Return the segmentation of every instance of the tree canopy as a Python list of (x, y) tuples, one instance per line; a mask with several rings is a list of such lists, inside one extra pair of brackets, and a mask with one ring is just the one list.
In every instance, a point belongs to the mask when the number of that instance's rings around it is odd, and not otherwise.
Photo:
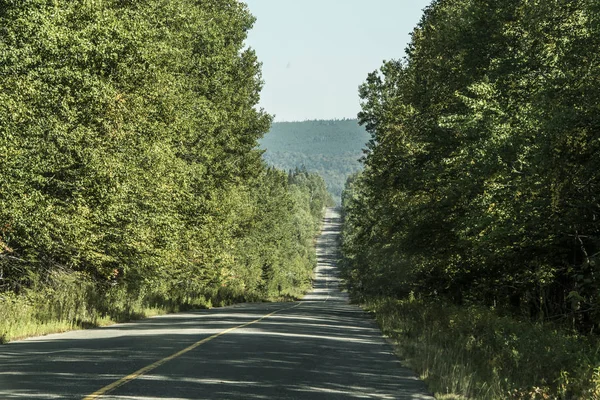
[(600, 7), (597, 1), (526, 1), (434, 0), (413, 32), (406, 59), (386, 61), (379, 71), (371, 73), (360, 89), (363, 109), (358, 118), (371, 134), (364, 173), (351, 178), (343, 198), (346, 218), (344, 250), (347, 261), (346, 275), (353, 286), (364, 293), (386, 293), (401, 296), (410, 292), (423, 296), (443, 296), (459, 304), (478, 303), (501, 308), (536, 319), (560, 319), (584, 330), (596, 329), (600, 320), (599, 239), (600, 147), (599, 80), (600, 64)]
[(292, 176), (269, 168), (263, 163), (257, 141), (270, 128), (271, 116), (256, 107), (262, 85), (260, 67), (255, 52), (243, 43), (254, 21), (245, 4), (235, 0), (145, 0), (141, 1), (99, 0), (95, 1), (1, 0), (0, 5), (0, 235), (0, 291), (7, 293), (46, 284), (57, 274), (78, 274), (82, 280), (93, 281), (100, 292), (115, 285), (134, 298), (150, 294), (166, 297), (233, 289), (241, 296), (253, 294), (262, 298), (273, 294), (273, 284), (291, 292), (307, 283), (315, 260), (310, 251), (322, 206), (328, 199), (321, 178), (301, 172)]

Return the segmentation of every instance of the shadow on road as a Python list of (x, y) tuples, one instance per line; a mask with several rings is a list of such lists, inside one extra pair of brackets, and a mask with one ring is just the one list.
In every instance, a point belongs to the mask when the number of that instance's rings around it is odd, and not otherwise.
[(263, 320), (218, 337), (126, 384), (102, 398), (113, 399), (434, 399), (427, 395), (424, 385), (398, 362), (372, 320), (358, 308), (348, 304), (346, 297), (337, 289), (338, 279), (336, 274), (338, 218), (334, 215), (325, 226), (317, 247), (319, 263), (316, 273), (315, 290), (299, 304), (281, 303), (248, 304), (226, 308), (169, 315), (131, 323), (16, 342), (0, 347), (0, 399), (79, 399), (137, 370), (187, 347), (201, 339), (230, 328), (253, 321), (275, 310), (282, 311)]

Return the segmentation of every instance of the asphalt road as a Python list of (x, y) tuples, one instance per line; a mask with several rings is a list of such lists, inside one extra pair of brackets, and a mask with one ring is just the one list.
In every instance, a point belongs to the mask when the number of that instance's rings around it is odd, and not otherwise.
[(51, 335), (10, 343), (0, 347), (0, 399), (311, 399), (432, 399), (421, 382), (408, 370), (402, 367), (381, 335), (375, 323), (360, 308), (348, 304), (346, 295), (339, 291), (335, 265), (339, 218), (335, 211), (328, 210), (323, 233), (318, 241), (318, 265), (314, 291), (298, 303), (277, 303), (245, 304), (225, 308), (168, 315), (102, 328)]

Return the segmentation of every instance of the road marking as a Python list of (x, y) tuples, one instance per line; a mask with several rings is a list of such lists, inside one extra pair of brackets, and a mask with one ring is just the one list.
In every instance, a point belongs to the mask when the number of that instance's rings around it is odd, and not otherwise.
[(98, 399), (119, 387), (124, 385), (129, 382), (174, 359), (188, 352), (209, 341), (233, 331), (259, 322), (279, 312), (291, 309), (297, 307), (303, 303), (299, 303), (293, 306), (276, 310), (257, 319), (228, 329), (203, 339), (191, 345), (186, 348), (171, 355), (155, 362), (132, 373), (108, 385), (85, 397), (83, 400), (89, 400)]

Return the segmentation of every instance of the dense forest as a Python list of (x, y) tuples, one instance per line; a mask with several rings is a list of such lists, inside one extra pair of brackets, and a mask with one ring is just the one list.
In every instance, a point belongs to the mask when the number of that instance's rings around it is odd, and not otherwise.
[(316, 173), (323, 177), (329, 191), (339, 204), (346, 179), (352, 174), (358, 171), (362, 168), (359, 160), (363, 154), (362, 149), (366, 146), (369, 136), (364, 127), (361, 127), (356, 119), (343, 119), (341, 120), (314, 120), (298, 122), (275, 122), (268, 133), (259, 141), (261, 148), (266, 150), (263, 157), (270, 164), (281, 170), (294, 170), (298, 169)]
[[(270, 128), (271, 116), (255, 109), (262, 84), (260, 66), (254, 51), (245, 47), (244, 40), (254, 21), (244, 4), (235, 0), (61, 1), (23, 0), (0, 2), (0, 260), (0, 341), (24, 334), (39, 333), (34, 326), (59, 321), (82, 325), (104, 318), (125, 319), (149, 307), (177, 308), (227, 303), (238, 300), (295, 297), (308, 287), (315, 262), (313, 243), (324, 205), (331, 201), (321, 177), (304, 172), (289, 173), (268, 167), (262, 159), (257, 140)], [(34, 325), (29, 331), (19, 331), (20, 325)]]
[[(600, 4), (597, 0), (527, 1), (523, 0), (436, 0), (426, 10), (414, 32), (405, 59), (384, 62), (380, 70), (370, 74), (360, 89), (362, 108), (359, 119), (371, 135), (363, 173), (352, 176), (343, 195), (345, 276), (356, 298), (387, 297), (406, 301), (394, 318), (406, 318), (412, 303), (425, 307), (415, 314), (415, 325), (402, 331), (406, 338), (434, 323), (427, 316), (438, 315), (441, 322), (435, 328), (447, 332), (458, 326), (455, 336), (438, 337), (440, 347), (449, 348), (456, 340), (464, 345), (462, 354), (471, 354), (492, 343), (481, 368), (489, 371), (480, 387), (466, 388), (463, 394), (489, 399), (491, 381), (512, 367), (515, 381), (498, 380), (503, 393), (493, 398), (600, 398), (597, 346), (557, 343), (557, 326), (576, 337), (585, 333), (591, 341), (600, 330)], [(547, 329), (538, 331), (513, 330), (503, 316), (543, 324)], [(453, 307), (471, 311), (451, 317)], [(506, 324), (489, 329), (492, 319)], [(523, 340), (530, 340), (531, 348), (519, 347)]]

